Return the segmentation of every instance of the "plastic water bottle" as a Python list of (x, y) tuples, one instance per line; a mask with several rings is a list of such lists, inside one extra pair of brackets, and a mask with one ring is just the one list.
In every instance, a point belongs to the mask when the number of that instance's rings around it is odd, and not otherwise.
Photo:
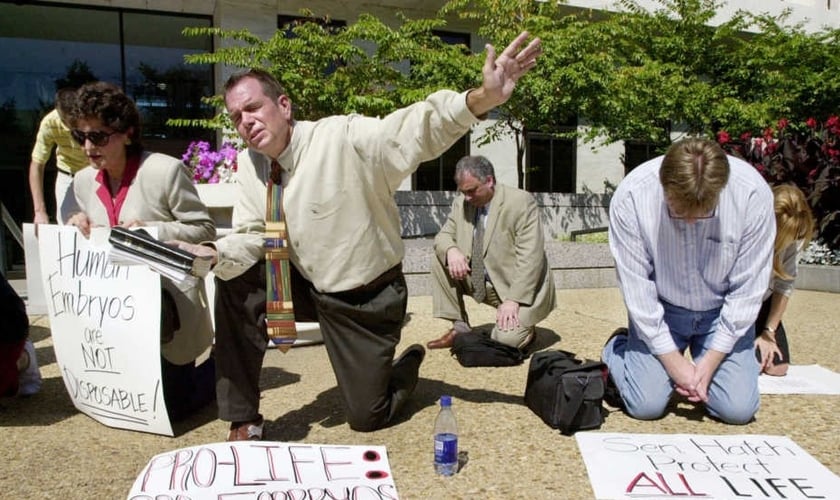
[(451, 407), (451, 397), (447, 395), (443, 395), (440, 399), (440, 410), (436, 418), (434, 430), (434, 467), (437, 474), (446, 476), (450, 476), (457, 472), (458, 466), (458, 435), (456, 419)]

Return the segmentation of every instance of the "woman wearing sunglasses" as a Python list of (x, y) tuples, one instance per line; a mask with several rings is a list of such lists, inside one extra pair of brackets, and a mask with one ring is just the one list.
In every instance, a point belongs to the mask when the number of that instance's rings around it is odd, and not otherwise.
[[(68, 195), (61, 212), (65, 223), (76, 226), (87, 237), (94, 226), (123, 227), (152, 226), (157, 228), (158, 239), (164, 241), (176, 239), (196, 243), (215, 239), (215, 227), (206, 207), (201, 201), (185, 167), (179, 159), (162, 154), (145, 151), (142, 146), (140, 117), (135, 103), (116, 86), (105, 81), (85, 84), (77, 91), (76, 102), (70, 114), (71, 135), (82, 147), (91, 165), (75, 174), (72, 186), (73, 197)], [(201, 282), (177, 284), (166, 278), (162, 278), (161, 325), (161, 360), (164, 397), (171, 420), (179, 420), (211, 401), (215, 395), (215, 371), (212, 357), (197, 368), (194, 360), (211, 345), (212, 329)]]

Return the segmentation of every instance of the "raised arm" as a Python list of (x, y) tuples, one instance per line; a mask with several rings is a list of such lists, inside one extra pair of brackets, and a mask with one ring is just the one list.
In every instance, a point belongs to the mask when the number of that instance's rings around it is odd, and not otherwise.
[(480, 87), (469, 92), (467, 96), (467, 106), (475, 116), (482, 117), (494, 108), (508, 101), (519, 79), (532, 68), (536, 65), (537, 57), (542, 53), (540, 38), (535, 38), (526, 46), (520, 50), (520, 48), (530, 35), (524, 30), (506, 47), (497, 58), (494, 46), (486, 44), (486, 57), (483, 69), (483, 81)]

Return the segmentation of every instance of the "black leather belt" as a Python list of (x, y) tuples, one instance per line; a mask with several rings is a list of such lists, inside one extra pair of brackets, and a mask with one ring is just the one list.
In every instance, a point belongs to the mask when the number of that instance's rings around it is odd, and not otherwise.
[(368, 283), (347, 291), (339, 292), (340, 294), (351, 293), (363, 293), (377, 290), (397, 279), (402, 273), (402, 263), (400, 263), (386, 271)]

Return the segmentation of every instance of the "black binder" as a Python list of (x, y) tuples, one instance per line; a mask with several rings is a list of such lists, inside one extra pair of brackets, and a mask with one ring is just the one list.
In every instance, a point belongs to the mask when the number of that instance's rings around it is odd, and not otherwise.
[(118, 254), (129, 259), (149, 264), (151, 267), (164, 266), (180, 274), (189, 275), (200, 278), (206, 276), (212, 266), (212, 258), (208, 256), (198, 256), (177, 247), (168, 245), (156, 239), (143, 229), (130, 230), (119, 226), (111, 227), (109, 242)]

